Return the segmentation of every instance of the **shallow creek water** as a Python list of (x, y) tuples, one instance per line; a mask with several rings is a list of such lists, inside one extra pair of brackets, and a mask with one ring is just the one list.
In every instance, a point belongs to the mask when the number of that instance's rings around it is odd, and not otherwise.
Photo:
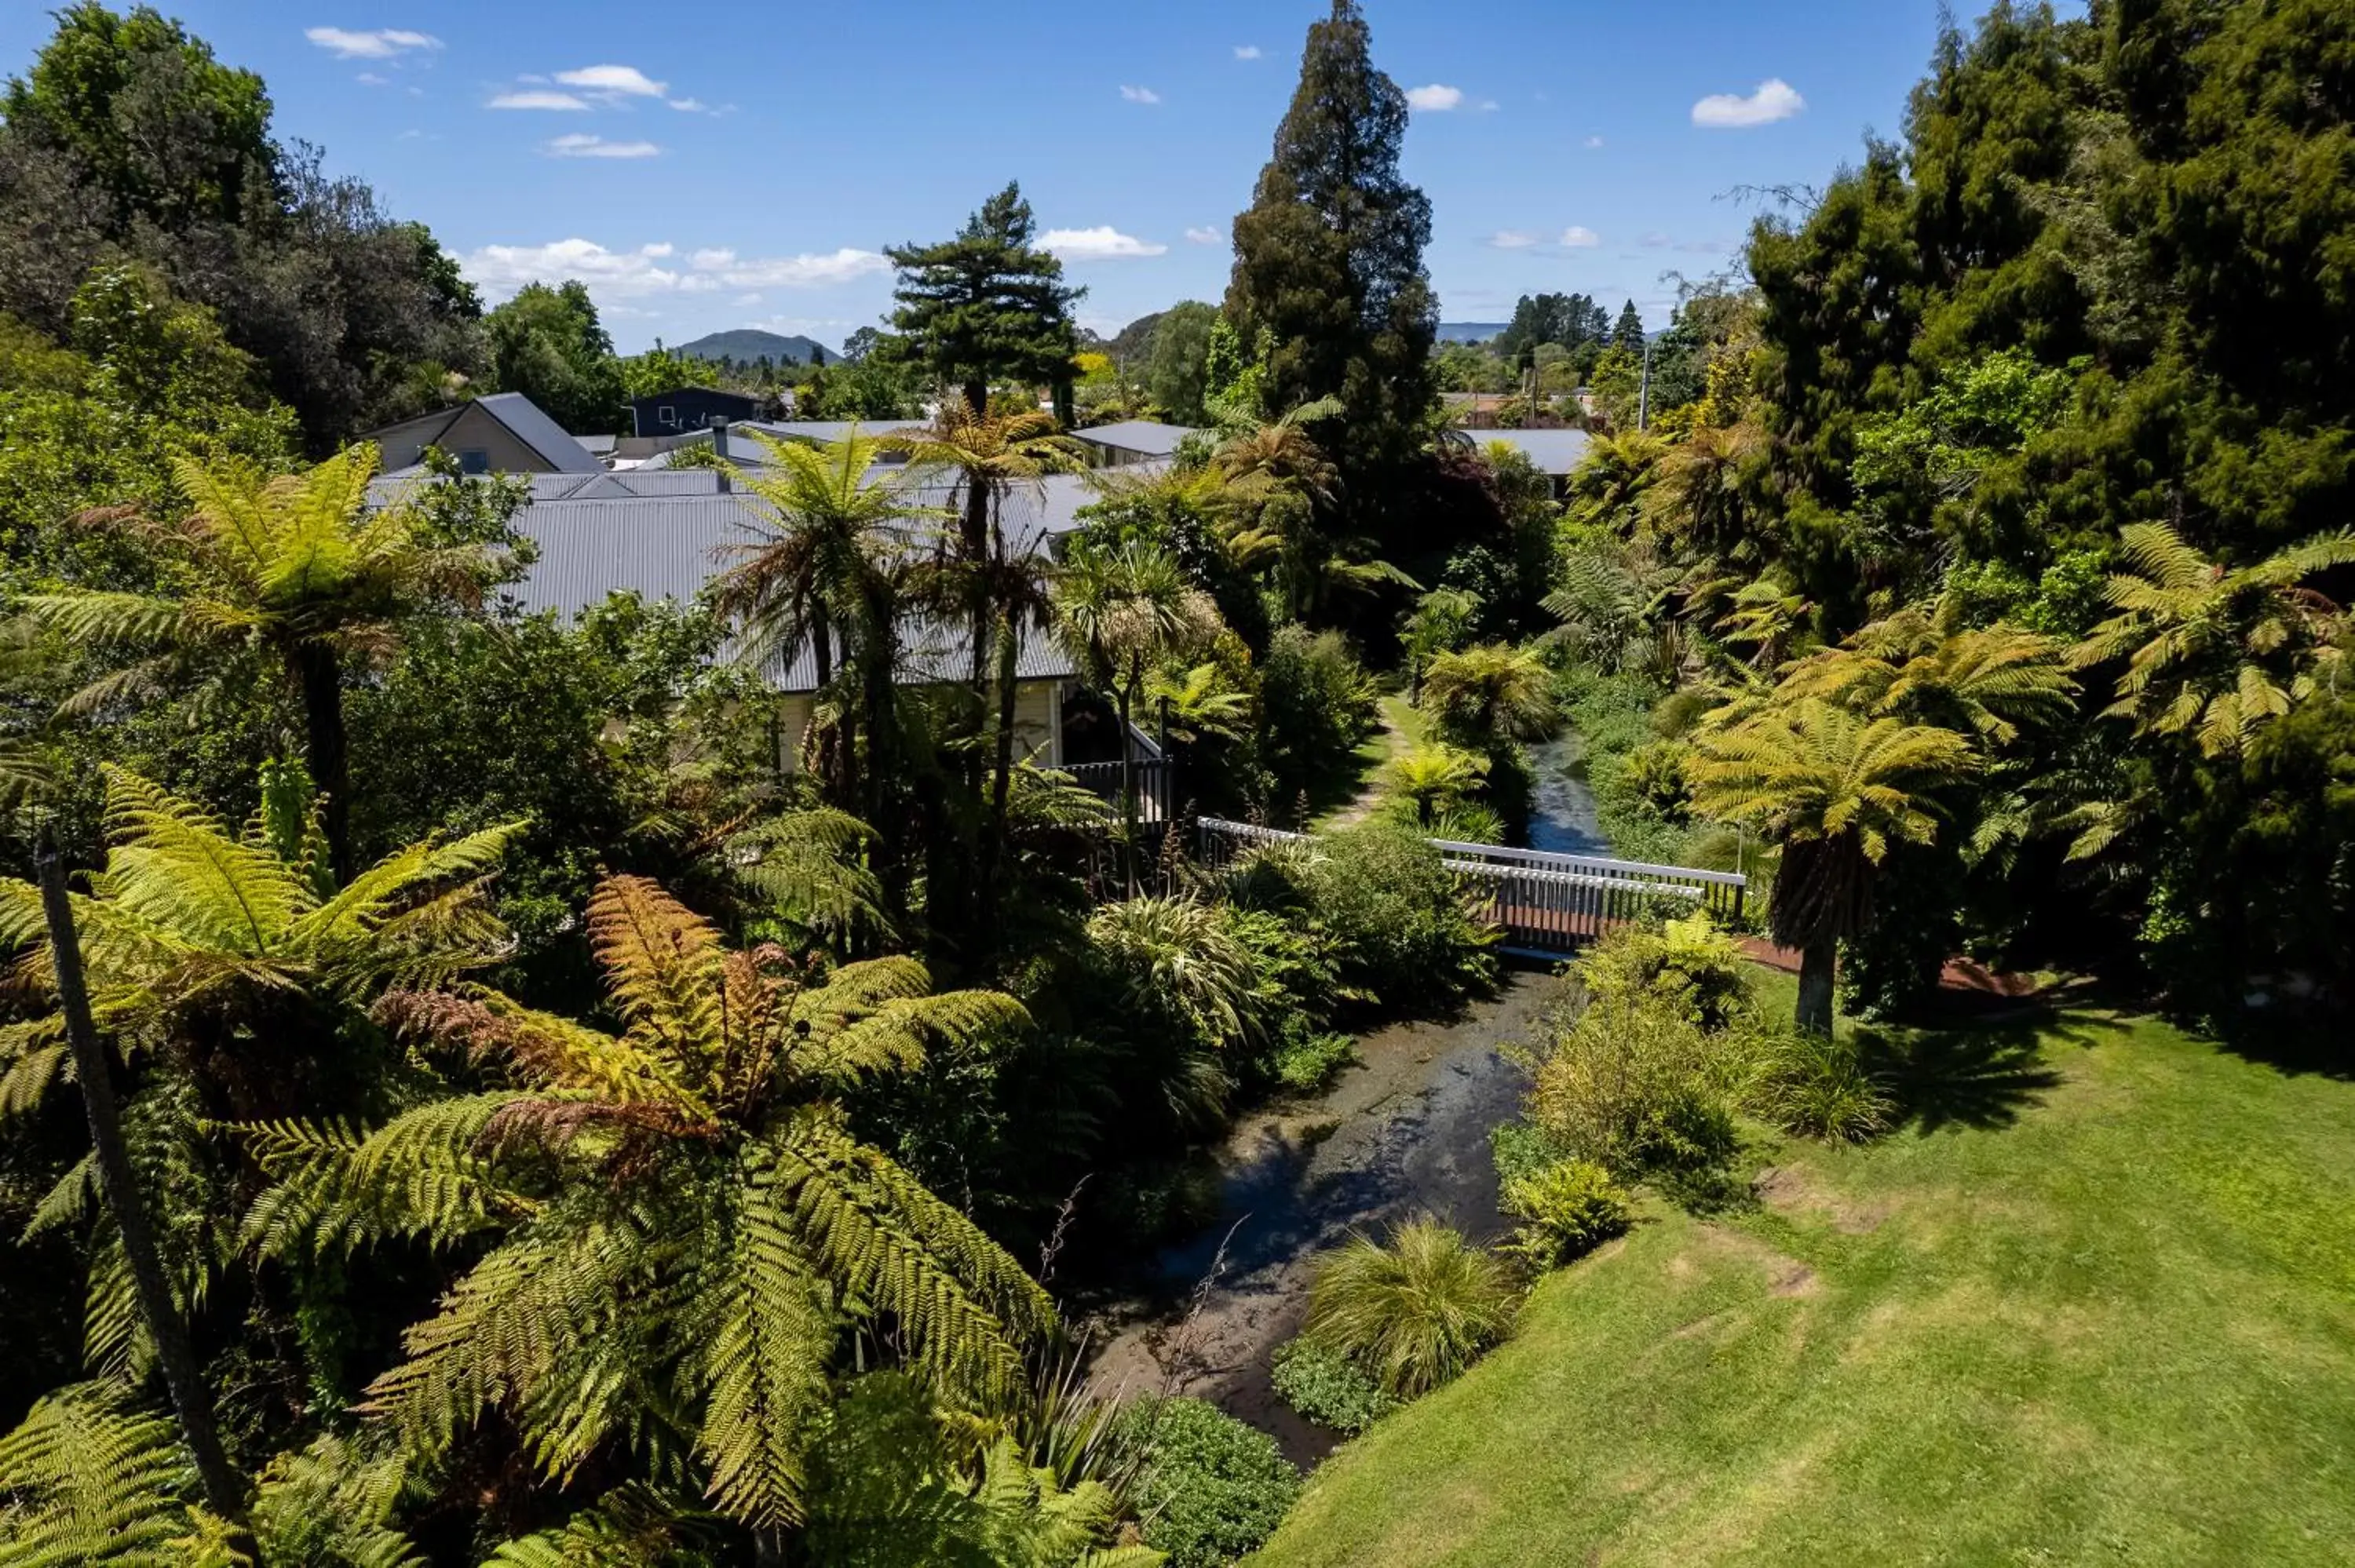
[[(1485, 1242), (1505, 1231), (1487, 1134), (1516, 1113), (1525, 1079), (1499, 1048), (1518, 1045), (1566, 994), (1566, 982), (1552, 974), (1523, 969), (1509, 973), (1497, 996), (1474, 1003), (1454, 1019), (1396, 1023), (1360, 1039), (1358, 1062), (1316, 1097), (1265, 1108), (1239, 1122), (1221, 1149), (1222, 1211), (1215, 1224), (1155, 1258), (1150, 1284), (1095, 1360), (1092, 1383), (1103, 1393), (1178, 1390), (1207, 1399), (1275, 1436), (1295, 1463), (1313, 1464), (1334, 1446), (1335, 1436), (1304, 1422), (1273, 1394), (1268, 1358), (1298, 1330), (1316, 1255), (1350, 1234), (1427, 1213)], [(1607, 853), (1585, 784), (1568, 773), (1574, 740), (1531, 748), (1539, 782), (1530, 847), (1564, 853)], [(1189, 1295), (1217, 1267), (1199, 1308), (1188, 1315)]]

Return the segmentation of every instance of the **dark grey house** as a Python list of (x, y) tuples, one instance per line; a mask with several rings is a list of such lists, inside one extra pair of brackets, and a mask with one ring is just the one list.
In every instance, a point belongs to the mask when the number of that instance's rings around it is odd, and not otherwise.
[(760, 400), (750, 396), (703, 387), (683, 387), (668, 392), (632, 399), (634, 435), (641, 438), (679, 434), (703, 429), (718, 420), (742, 421), (755, 418), (761, 411)]

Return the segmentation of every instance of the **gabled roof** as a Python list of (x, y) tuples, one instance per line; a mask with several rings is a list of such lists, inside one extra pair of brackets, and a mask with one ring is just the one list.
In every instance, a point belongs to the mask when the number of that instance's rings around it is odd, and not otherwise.
[(599, 472), (602, 466), (581, 442), (561, 429), (557, 422), (520, 392), (506, 392), (477, 398), (474, 405), (503, 426), (515, 437), (559, 472)]
[(1195, 432), (1193, 428), (1146, 420), (1126, 420), (1071, 431), (1071, 438), (1092, 445), (1153, 457), (1173, 456), (1183, 439)]

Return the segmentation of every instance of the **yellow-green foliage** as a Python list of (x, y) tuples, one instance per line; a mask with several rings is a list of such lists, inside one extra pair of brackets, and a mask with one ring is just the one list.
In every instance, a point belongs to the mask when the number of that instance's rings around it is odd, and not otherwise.
[(608, 1442), (651, 1443), (698, 1454), (714, 1505), (741, 1521), (774, 1525), (801, 1516), (806, 1427), (826, 1401), (836, 1340), (849, 1320), (889, 1314), (900, 1354), (943, 1383), (989, 1401), (1022, 1381), (1021, 1345), (1053, 1321), (1045, 1294), (977, 1227), (850, 1129), (830, 1095), (868, 1077), (914, 1069), (935, 1043), (969, 1043), (1025, 1022), (1019, 1004), (993, 991), (932, 992), (922, 964), (890, 958), (826, 969), (770, 950), (730, 951), (715, 927), (645, 879), (613, 877), (592, 898), (588, 927), (623, 1028), (611, 1034), (483, 992), (395, 992), (378, 1005), (378, 1018), (423, 1049), (461, 1051), (505, 1083), (493, 1092), (432, 1100), (370, 1131), (281, 1125), (247, 1128), (251, 1149), (278, 1183), (253, 1209), (248, 1227), (267, 1250), (288, 1254), (404, 1235), (442, 1245), (487, 1230), (498, 1239), (404, 1340), (408, 1359), (375, 1383), (367, 1407), (428, 1459), (495, 1408), (507, 1413), (542, 1470), (561, 1478)]

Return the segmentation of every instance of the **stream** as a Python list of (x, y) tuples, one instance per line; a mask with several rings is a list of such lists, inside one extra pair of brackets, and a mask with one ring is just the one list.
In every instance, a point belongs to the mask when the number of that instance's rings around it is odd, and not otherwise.
[[(1222, 1206), (1219, 1219), (1198, 1234), (1158, 1254), (1128, 1322), (1107, 1339), (1092, 1369), (1091, 1386), (1106, 1394), (1177, 1391), (1203, 1398), (1275, 1437), (1293, 1463), (1315, 1465), (1339, 1439), (1301, 1419), (1273, 1393), (1269, 1357), (1299, 1329), (1316, 1255), (1360, 1230), (1378, 1234), (1390, 1224), (1426, 1213), (1486, 1243), (1506, 1232), (1487, 1134), (1518, 1112), (1524, 1075), (1499, 1050), (1522, 1042), (1568, 991), (1558, 975), (1523, 969), (1508, 972), (1494, 996), (1473, 1002), (1452, 1019), (1397, 1022), (1359, 1039), (1357, 1062), (1316, 1097), (1264, 1107), (1237, 1122), (1221, 1148)], [(1539, 777), (1530, 847), (1565, 853), (1606, 853), (1585, 782), (1568, 774), (1574, 739), (1530, 748)]]

